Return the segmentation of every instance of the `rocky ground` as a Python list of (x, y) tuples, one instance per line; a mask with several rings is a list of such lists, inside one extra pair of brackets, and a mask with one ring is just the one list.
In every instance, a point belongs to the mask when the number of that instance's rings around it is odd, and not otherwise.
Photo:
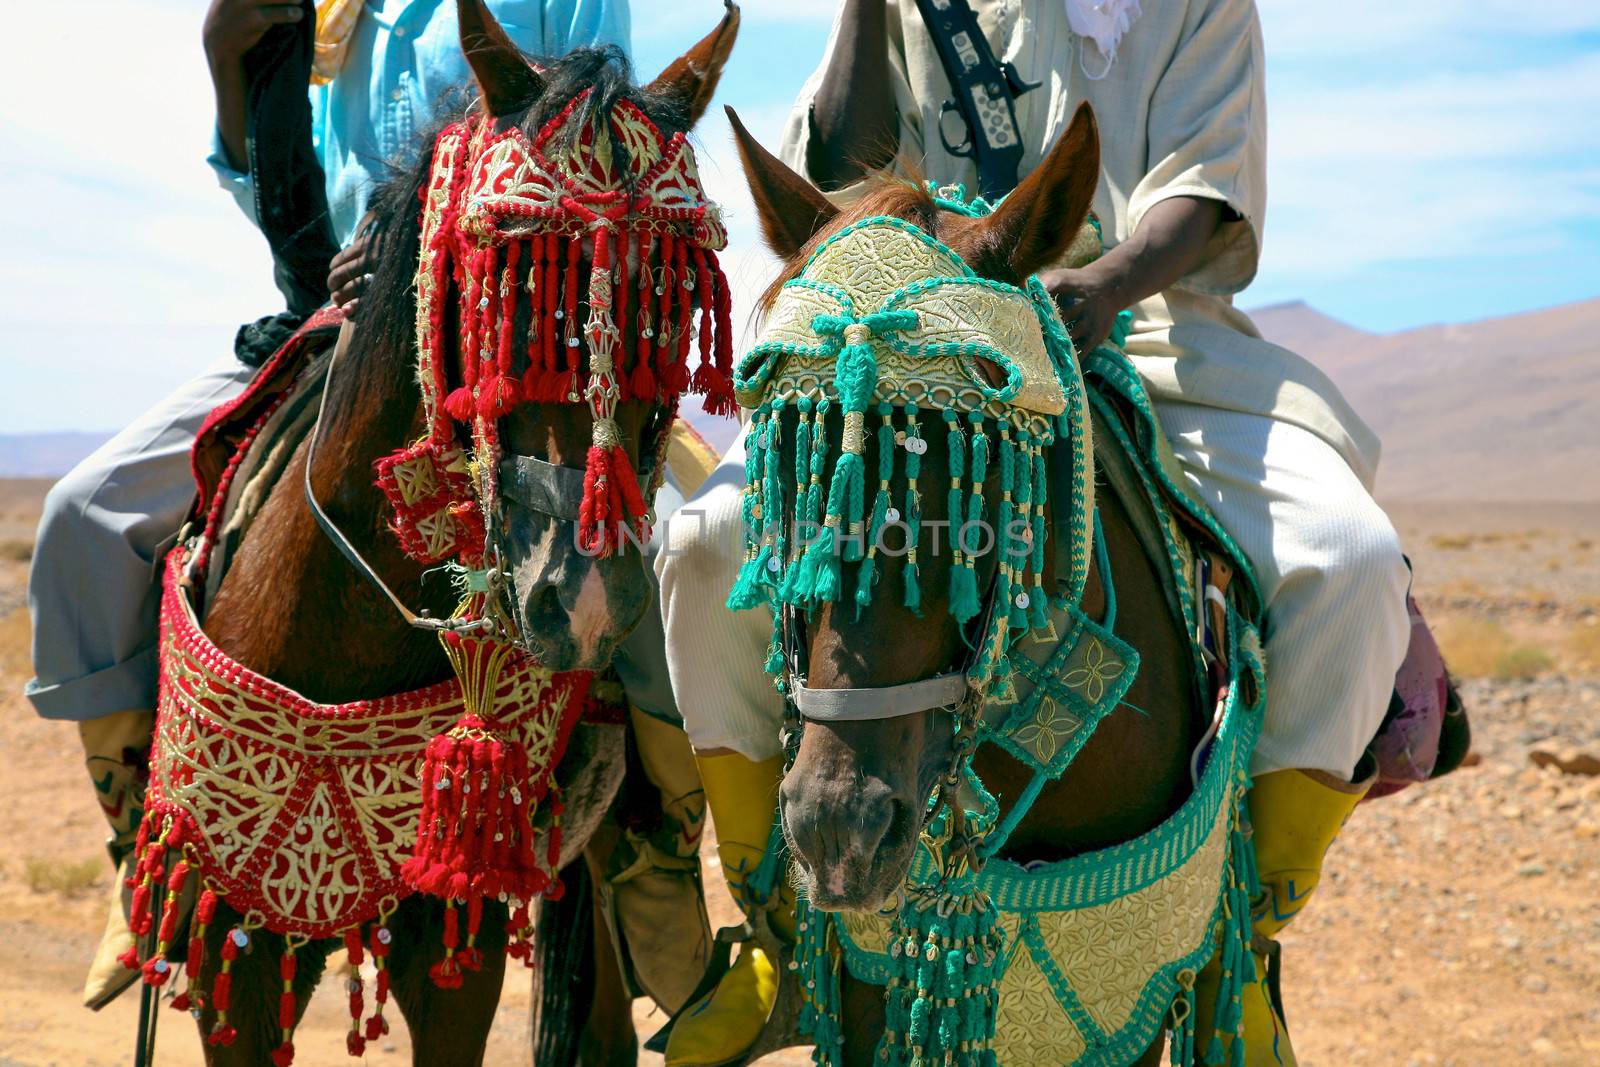
[[(1409, 1065), (1593, 1064), (1600, 1061), (1600, 774), (1579, 756), (1600, 756), (1600, 508), (1463, 506), (1395, 509), (1418, 566), (1418, 590), (1461, 674), (1475, 732), (1473, 763), (1448, 779), (1361, 807), (1330, 855), (1327, 878), (1313, 903), (1285, 936), (1285, 991), (1301, 1063)], [(130, 995), (96, 1015), (78, 1007), (83, 965), (100, 929), (107, 876), (100, 846), (103, 825), (79, 766), (73, 729), (36, 719), (17, 692), (29, 673), (22, 596), (27, 553), (41, 485), (0, 482), (0, 734), (6, 741), (0, 805), (7, 827), (0, 871), (0, 1067), (113, 1067), (130, 1061), (136, 1004)], [(303, 1067), (344, 1064), (342, 995), (325, 982), (296, 1040)], [(511, 972), (497, 1022), (488, 1063), (527, 1064), (527, 973)], [(187, 1019), (167, 1012), (159, 1063), (186, 1067), (202, 1062)], [(366, 1063), (409, 1063), (402, 1027), (389, 1040), (370, 1047)], [(642, 1001), (636, 1013), (642, 1033), (661, 1021)], [(770, 1063), (809, 1062), (796, 1051)]]

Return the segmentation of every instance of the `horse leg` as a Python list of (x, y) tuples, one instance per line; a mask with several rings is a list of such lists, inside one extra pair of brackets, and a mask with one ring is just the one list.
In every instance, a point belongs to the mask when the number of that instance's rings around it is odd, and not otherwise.
[[(448, 989), (438, 987), (428, 972), (443, 956), (444, 903), (436, 899), (414, 896), (402, 903), (389, 923), (393, 936), (388, 960), (391, 994), (406, 1022), (411, 1039), (413, 1067), (474, 1067), (481, 1064), (502, 990), (506, 959), (506, 906), (485, 900), (481, 923), (475, 943), (483, 958), (480, 970), (462, 970), (460, 986)], [(461, 925), (461, 943), (465, 947), (465, 921)]]
[[(213, 1043), (208, 1039), (218, 1030), (219, 1014), (214, 1003), (216, 980), (222, 969), (223, 947), (244, 918), (221, 901), (204, 937), (204, 957), (197, 988), (203, 993), (205, 1006), (197, 1020), (207, 1067), (256, 1067), (273, 1062), (272, 1054), (285, 1040), (279, 1016), (283, 987), (282, 962), (286, 945), (285, 937), (259, 929), (247, 932), (248, 941), (238, 952), (228, 969), (230, 987), (225, 1023), (235, 1034), (230, 1044)], [(321, 975), (334, 942), (322, 941), (299, 946), (295, 954), (295, 975), (292, 986), (295, 999), (294, 1019), (297, 1024)]]
[(841, 1030), (845, 1040), (843, 1051), (843, 1067), (873, 1067), (878, 1043), (884, 1032), (886, 1012), (884, 987), (860, 981), (841, 968), (840, 981), (841, 1007)]

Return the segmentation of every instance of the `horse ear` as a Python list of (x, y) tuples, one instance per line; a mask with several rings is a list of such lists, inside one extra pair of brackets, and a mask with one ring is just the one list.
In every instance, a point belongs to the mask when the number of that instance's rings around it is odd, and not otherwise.
[(734, 134), (741, 161), (758, 213), (766, 243), (777, 256), (786, 260), (799, 252), (817, 232), (837, 215), (838, 209), (816, 188), (763, 147), (749, 132), (730, 106), (726, 110)]
[(544, 81), (509, 37), (482, 0), (458, 0), (458, 17), (461, 48), (473, 71), (488, 113), (498, 117), (518, 114), (530, 106), (543, 93)]
[(1097, 124), (1089, 104), (1079, 106), (1069, 127), (1046, 157), (1002, 202), (989, 217), (976, 220), (959, 241), (949, 243), (980, 275), (1017, 285), (1057, 260), (1071, 244), (1087, 216), (1099, 178), (1099, 141)]
[(672, 63), (647, 87), (648, 91), (676, 101), (684, 110), (690, 128), (696, 124), (709, 106), (736, 39), (740, 22), (740, 8), (730, 0), (724, 0), (725, 12), (718, 25), (705, 37)]

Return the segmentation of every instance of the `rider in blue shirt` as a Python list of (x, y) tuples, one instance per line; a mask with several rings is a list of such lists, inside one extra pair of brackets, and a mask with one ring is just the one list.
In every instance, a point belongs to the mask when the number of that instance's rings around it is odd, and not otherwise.
[[(385, 178), (386, 165), (440, 117), (435, 111), (453, 91), (470, 83), (471, 74), (459, 44), (456, 7), (452, 0), (366, 0), (350, 34), (340, 73), (328, 84), (311, 86), (313, 142), (324, 171), (334, 233), (342, 247), (351, 243), (371, 191)], [(243, 171), (243, 78), (238, 59), (271, 23), (263, 20), (298, 21), (299, 5), (248, 0), (216, 0), (207, 23), (206, 46), (218, 97), (218, 128), (209, 162), (242, 209), (254, 221), (254, 193), (249, 175)], [(488, 7), (518, 46), (533, 56), (560, 56), (575, 48), (613, 44), (629, 49), (630, 15), (626, 0), (489, 0)], [(234, 17), (218, 26), (220, 16)]]
[[(142, 796), (140, 753), (149, 743), (157, 686), (158, 564), (191, 507), (195, 491), (188, 453), (207, 414), (245, 389), (255, 371), (230, 355), (183, 385), (77, 466), (47, 495), (29, 577), (34, 669), (25, 693), (42, 717), (77, 721), (89, 772), (112, 827), (112, 862), (123, 863), (137, 826)], [(334, 235), (344, 250), (331, 265), (340, 304), (353, 301), (367, 274), (355, 232), (387, 163), (434, 122), (434, 108), (471, 77), (460, 47), (455, 0), (333, 0), (347, 15), (341, 62), (330, 84), (311, 87), (314, 143), (326, 177)], [(261, 0), (211, 0), (203, 36), (217, 95), (218, 120), (211, 164), (253, 222), (256, 201), (244, 164), (247, 87), (242, 57), (271, 27), (307, 17), (301, 4)], [(487, 0), (516, 44), (532, 55), (555, 56), (581, 46), (630, 45), (628, 0)], [(123, 924), (112, 922), (98, 951), (85, 988), (85, 1002), (99, 1008), (137, 976), (115, 960), (132, 938)]]

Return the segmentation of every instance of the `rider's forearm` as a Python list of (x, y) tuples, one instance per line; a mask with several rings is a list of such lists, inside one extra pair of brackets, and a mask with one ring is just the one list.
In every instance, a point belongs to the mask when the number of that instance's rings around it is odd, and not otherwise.
[(246, 145), (247, 115), (247, 82), (242, 62), (238, 57), (208, 57), (215, 93), (218, 133), (229, 163), (235, 170), (244, 171), (249, 166)]
[(809, 148), (808, 162), (812, 177), (824, 191), (840, 188), (890, 164), (898, 149), (899, 120), (889, 66), (886, 0), (845, 0), (831, 74), (818, 89), (812, 104), (815, 135)]
[(1220, 225), (1224, 204), (1216, 199), (1185, 196), (1162, 200), (1147, 211), (1134, 234), (1086, 268), (1100, 275), (1116, 296), (1116, 306), (1126, 307), (1166, 289), (1198, 266), (1207, 244)]

